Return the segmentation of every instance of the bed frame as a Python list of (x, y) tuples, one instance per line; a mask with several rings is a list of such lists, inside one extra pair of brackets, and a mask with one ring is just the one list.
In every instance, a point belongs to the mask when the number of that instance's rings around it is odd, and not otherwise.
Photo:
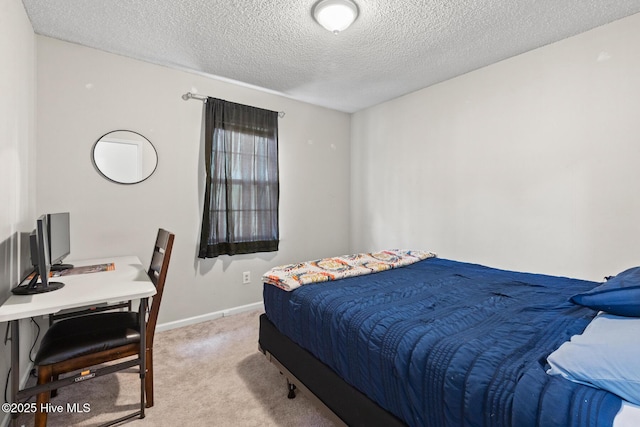
[(299, 389), (322, 409), (337, 425), (360, 426), (400, 427), (406, 425), (392, 414), (383, 409), (364, 394), (340, 378), (334, 371), (280, 332), (264, 313), (260, 317), (259, 349), (280, 371), (287, 379), (289, 390), (289, 398), (295, 397), (295, 388)]

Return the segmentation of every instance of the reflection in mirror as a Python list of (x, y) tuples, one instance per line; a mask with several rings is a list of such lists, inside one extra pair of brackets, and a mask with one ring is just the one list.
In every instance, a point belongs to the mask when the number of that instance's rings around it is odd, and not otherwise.
[(97, 140), (93, 148), (92, 156), (95, 167), (104, 177), (112, 181), (123, 184), (133, 184), (143, 181), (153, 174), (157, 166), (157, 152), (149, 140), (136, 132), (124, 130), (120, 130), (107, 133)]

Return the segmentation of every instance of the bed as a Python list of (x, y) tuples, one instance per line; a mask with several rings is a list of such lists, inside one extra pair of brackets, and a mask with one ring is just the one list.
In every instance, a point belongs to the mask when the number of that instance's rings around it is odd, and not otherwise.
[[(635, 362), (623, 362), (640, 353), (628, 353), (624, 337), (639, 330), (633, 298), (616, 294), (618, 306), (589, 304), (589, 298), (602, 300), (601, 288), (609, 283), (615, 292), (619, 285), (614, 279), (604, 284), (583, 280), (502, 270), (425, 255), (406, 263), (397, 261), (413, 251), (386, 251), (366, 255), (391, 266), (385, 269), (374, 263), (350, 262), (362, 255), (313, 261), (309, 263), (278, 267), (265, 274), (264, 294), (265, 314), (260, 317), (259, 349), (285, 374), (289, 383), (309, 392), (344, 424), (352, 426), (571, 426), (609, 426), (640, 425), (638, 405), (640, 381)], [(612, 386), (609, 370), (599, 379), (580, 377), (579, 367), (593, 373), (594, 367), (567, 365), (597, 362), (598, 369), (610, 363), (580, 338), (600, 343), (603, 337), (615, 336), (623, 350), (614, 346), (612, 357), (628, 357), (612, 363), (629, 367)], [(276, 276), (282, 273), (300, 282), (292, 287)], [(637, 335), (626, 339), (637, 347)], [(624, 330), (623, 338), (609, 332)], [(624, 305), (624, 317), (617, 312)], [(587, 339), (587, 333), (600, 335)], [(310, 279), (303, 284), (302, 275)], [(354, 275), (353, 270), (366, 270)]]

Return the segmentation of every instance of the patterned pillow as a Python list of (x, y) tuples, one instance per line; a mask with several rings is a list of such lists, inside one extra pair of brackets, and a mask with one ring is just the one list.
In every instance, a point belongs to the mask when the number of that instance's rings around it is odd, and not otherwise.
[(369, 274), (409, 265), (422, 260), (437, 256), (432, 252), (393, 249), (370, 253), (362, 253), (322, 259), (311, 261), (274, 267), (263, 275), (264, 283), (275, 285), (286, 291), (290, 291), (307, 284), (338, 280), (356, 276)]

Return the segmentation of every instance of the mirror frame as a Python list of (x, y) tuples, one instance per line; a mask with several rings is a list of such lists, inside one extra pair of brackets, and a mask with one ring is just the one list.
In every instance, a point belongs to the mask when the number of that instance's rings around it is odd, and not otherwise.
[[(157, 169), (159, 161), (158, 153), (155, 147), (151, 141), (143, 135), (137, 132), (126, 129), (117, 129), (108, 132), (99, 137), (95, 142), (92, 147), (91, 152), (91, 160), (96, 171), (103, 177), (109, 181), (117, 184), (124, 185), (131, 185), (138, 184), (146, 180), (154, 174)], [(122, 182), (108, 176), (101, 170), (96, 162), (95, 157), (95, 151), (97, 146), (102, 140), (106, 136), (116, 132), (127, 132), (138, 135), (140, 137), (149, 144), (156, 156), (154, 168), (143, 178), (138, 181), (132, 182)]]

